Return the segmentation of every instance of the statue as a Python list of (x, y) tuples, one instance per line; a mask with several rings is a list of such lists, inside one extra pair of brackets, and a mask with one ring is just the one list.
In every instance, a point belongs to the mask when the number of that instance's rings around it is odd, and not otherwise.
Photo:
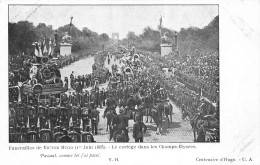
[(161, 43), (164, 44), (168, 44), (168, 45), (172, 44), (172, 40), (165, 35), (169, 34), (166, 32), (165, 32), (163, 37), (161, 39)]
[(66, 42), (64, 43), (69, 42), (71, 41), (71, 36), (68, 35), (68, 32), (65, 32), (65, 36), (63, 36), (62, 41), (63, 43)]

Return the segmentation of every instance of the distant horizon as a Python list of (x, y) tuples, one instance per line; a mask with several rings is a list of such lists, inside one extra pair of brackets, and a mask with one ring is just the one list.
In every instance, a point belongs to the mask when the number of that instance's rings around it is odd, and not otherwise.
[[(48, 6), (40, 5), (36, 6), (26, 5), (9, 5), (9, 17), (8, 22), (12, 23), (16, 23), (20, 21), (27, 21), (32, 23), (36, 27), (39, 23), (43, 23), (47, 26), (51, 25), (54, 31), (55, 30), (70, 23), (70, 17), (73, 16), (72, 24), (81, 31), (85, 27), (99, 34), (106, 33), (111, 39), (112, 33), (119, 33), (119, 39), (127, 38), (125, 37), (129, 31), (133, 31), (136, 35), (140, 35), (143, 31), (144, 28), (149, 27), (155, 30), (158, 30), (160, 16), (162, 16), (162, 27), (179, 32), (181, 28), (185, 28), (196, 27), (201, 29), (208, 25), (218, 15), (218, 5), (140, 5), (136, 5), (125, 6), (111, 5), (97, 6), (93, 5), (87, 6)], [(64, 15), (63, 17), (59, 17), (60, 15)]]

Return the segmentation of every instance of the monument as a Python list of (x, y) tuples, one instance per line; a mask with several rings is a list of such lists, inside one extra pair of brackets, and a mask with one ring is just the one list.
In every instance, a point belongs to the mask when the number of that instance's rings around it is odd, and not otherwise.
[(112, 33), (112, 39), (117, 42), (119, 41), (119, 33)]
[(161, 56), (163, 56), (167, 55), (171, 53), (173, 53), (173, 51), (179, 52), (178, 51), (178, 39), (177, 32), (175, 32), (175, 37), (174, 35), (175, 40), (174, 44), (173, 41), (169, 38), (167, 37), (167, 33), (164, 33), (164, 35), (161, 39), (161, 45), (160, 43), (161, 49)]
[[(160, 43), (161, 51), (161, 56), (169, 55), (169, 54), (174, 52), (172, 51), (174, 51), (178, 52), (178, 48), (177, 43), (178, 45), (177, 38), (178, 40), (177, 32), (175, 32), (175, 37), (174, 35), (175, 41), (175, 43), (173, 43), (172, 39), (171, 39), (167, 36), (168, 34), (166, 31), (163, 36), (161, 38), (161, 45)], [(160, 23), (159, 27), (160, 31), (160, 35), (162, 35), (162, 15), (160, 18)]]
[(164, 56), (169, 54), (173, 52), (173, 44), (171, 39), (166, 36), (167, 33), (164, 33), (164, 35), (161, 39), (161, 45), (160, 43), (161, 49), (161, 56)]
[[(60, 55), (63, 56), (67, 56), (71, 54), (71, 50), (72, 46), (71, 41), (71, 37), (68, 32), (66, 32), (62, 39), (62, 42), (60, 44)], [(70, 17), (71, 21), (70, 24), (69, 33), (71, 28), (72, 22), (73, 17)]]
[(66, 56), (71, 54), (71, 46), (72, 48), (71, 40), (71, 36), (68, 35), (68, 32), (66, 32), (64, 37), (62, 39), (62, 43), (60, 43), (60, 55), (62, 56)]

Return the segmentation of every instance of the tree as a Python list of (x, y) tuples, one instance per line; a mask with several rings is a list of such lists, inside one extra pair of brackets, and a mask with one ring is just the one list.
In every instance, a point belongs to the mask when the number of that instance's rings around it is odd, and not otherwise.
[(27, 21), (21, 21), (17, 23), (9, 23), (9, 45), (9, 53), (15, 55), (13, 54), (17, 54), (19, 52), (27, 52), (28, 50), (33, 48), (32, 44), (36, 41), (37, 37), (36, 33), (35, 32), (35, 28), (32, 23), (30, 23)]
[(100, 40), (103, 41), (108, 41), (109, 40), (109, 36), (105, 33), (102, 33), (99, 37)]

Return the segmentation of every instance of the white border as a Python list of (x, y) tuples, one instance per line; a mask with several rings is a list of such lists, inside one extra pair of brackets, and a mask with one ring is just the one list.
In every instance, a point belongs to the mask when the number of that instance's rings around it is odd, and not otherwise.
[[(85, 153), (100, 153), (102, 158), (96, 159), (78, 159), (74, 158), (56, 159), (40, 159), (39, 153), (76, 153), (79, 151), (71, 150), (29, 151), (9, 151), (8, 134), (8, 113), (7, 109), (8, 105), (7, 71), (8, 25), (7, 11), (8, 7), (8, 3), (13, 4), (46, 4), (51, 3), (60, 4), (60, 1), (53, 0), (23, 1), (18, 0), (10, 2), (5, 0), (0, 2), (1, 26), (0, 44), (1, 46), (1, 63), (0, 68), (2, 72), (1, 86), (0, 90), (1, 96), (0, 102), (1, 106), (0, 134), (0, 156), (1, 164), (10, 164), (14, 165), (21, 164), (57, 164), (61, 163), (70, 164), (114, 164), (208, 164), (230, 164), (229, 162), (198, 162), (195, 158), (219, 158), (223, 157), (239, 159), (243, 157), (252, 158), (254, 162), (233, 162), (232, 164), (260, 164), (259, 155), (260, 138), (259, 126), (260, 108), (259, 104), (260, 98), (260, 76), (259, 72), (260, 52), (260, 4), (258, 0), (230, 1), (208, 1), (204, 0), (198, 1), (174, 1), (174, 4), (219, 4), (220, 30), (220, 88), (221, 142), (217, 144), (194, 144), (198, 149), (172, 150), (113, 150), (111, 149), (98, 151), (92, 150), (84, 150)], [(139, 1), (124, 1), (124, 4), (172, 4), (172, 1)], [(122, 4), (122, 1), (88, 1), (87, 4)], [(61, 1), (67, 4), (79, 4), (87, 3), (84, 1)], [(112, 163), (108, 161), (108, 157), (119, 157), (119, 162)], [(40, 146), (49, 145), (57, 146), (62, 144), (39, 144)], [(28, 144), (30, 146), (38, 146), (38, 144)], [(21, 144), (11, 146), (25, 146)], [(115, 144), (115, 146), (120, 146), (120, 144)], [(140, 144), (130, 144), (138, 146)], [(178, 145), (177, 143), (171, 145)], [(111, 144), (104, 144), (107, 146)]]

